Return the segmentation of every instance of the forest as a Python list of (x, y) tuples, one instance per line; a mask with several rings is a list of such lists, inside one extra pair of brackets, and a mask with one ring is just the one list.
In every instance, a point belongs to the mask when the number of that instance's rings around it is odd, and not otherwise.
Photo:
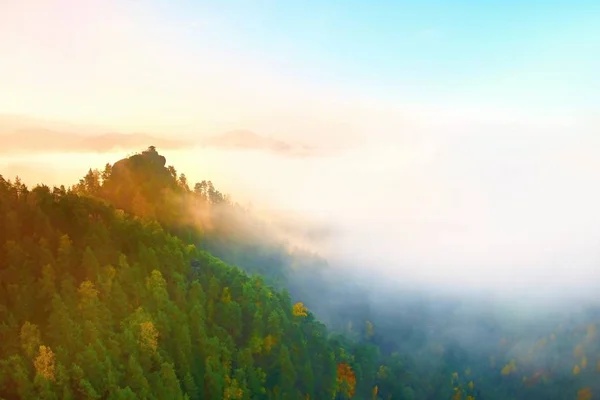
[(266, 223), (216, 189), (209, 179), (193, 184), (152, 147), (87, 174), (72, 186), (27, 188), (18, 178), (0, 177), (0, 399), (325, 399), (396, 400), (589, 399), (600, 395), (600, 341), (596, 329), (600, 316), (598, 309), (586, 308), (576, 314), (546, 320), (545, 324), (517, 326), (484, 312), (460, 313), (465, 306), (457, 300), (435, 301), (412, 293), (397, 293), (375, 301), (370, 292), (330, 267), (325, 259), (307, 249), (292, 248), (273, 235)]

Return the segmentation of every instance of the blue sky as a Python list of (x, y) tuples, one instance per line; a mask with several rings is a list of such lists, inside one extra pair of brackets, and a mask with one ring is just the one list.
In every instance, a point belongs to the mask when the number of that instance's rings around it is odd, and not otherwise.
[(50, 0), (46, 2), (7, 0), (0, 2), (0, 50), (5, 56), (0, 66), (1, 113), (28, 114), (107, 125), (125, 130), (207, 132), (244, 127), (273, 133), (288, 125), (316, 119), (329, 120), (325, 125), (316, 124), (301, 130), (334, 130), (329, 124), (354, 113), (343, 107), (360, 108), (365, 102), (382, 108), (464, 110), (486, 109), (494, 112), (515, 111), (522, 113), (595, 113), (600, 105), (600, 2), (596, 1), (315, 1), (248, 1), (152, 0), (147, 2)]
[(301, 2), (274, 1), (172, 2), (159, 4), (164, 15), (173, 22), (205, 21), (204, 28), (187, 38), (190, 46), (208, 40), (218, 44), (223, 51), (249, 53), (264, 62), (273, 73), (323, 88), (382, 99), (418, 102), (454, 101), (460, 103), (482, 102), (518, 106), (538, 102), (539, 106), (570, 107), (598, 107), (600, 80), (596, 72), (600, 66), (600, 2), (512, 1), (338, 1), (322, 2), (309, 0)]

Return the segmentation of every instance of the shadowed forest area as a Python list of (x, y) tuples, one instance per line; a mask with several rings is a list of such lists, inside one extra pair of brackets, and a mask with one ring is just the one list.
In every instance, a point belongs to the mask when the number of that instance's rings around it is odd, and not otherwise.
[(600, 395), (600, 338), (597, 332), (600, 310), (585, 306), (530, 318), (516, 318), (509, 311), (493, 313), (475, 298), (434, 297), (405, 290), (375, 292), (309, 249), (298, 248), (280, 240), (267, 223), (214, 187), (210, 180), (192, 183), (153, 148), (88, 173), (70, 187), (26, 186), (17, 178), (0, 177), (0, 398), (5, 399), (342, 399), (451, 399), (455, 400), (560, 399), (588, 400)]

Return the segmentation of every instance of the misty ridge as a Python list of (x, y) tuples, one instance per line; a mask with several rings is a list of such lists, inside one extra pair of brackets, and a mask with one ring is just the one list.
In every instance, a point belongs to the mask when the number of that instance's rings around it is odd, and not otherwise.
[(184, 140), (173, 139), (141, 133), (113, 133), (98, 132), (99, 128), (91, 129), (85, 127), (79, 128), (88, 131), (85, 135), (77, 131), (78, 126), (62, 123), (45, 121), (40, 119), (17, 116), (0, 116), (0, 139), (4, 145), (0, 150), (0, 155), (23, 154), (38, 152), (47, 153), (108, 152), (122, 150), (134, 150), (146, 146), (149, 142), (163, 149), (181, 149), (195, 146), (221, 149), (266, 151), (285, 156), (294, 157), (311, 157), (321, 154), (317, 148), (306, 146), (295, 146), (283, 141), (260, 135), (248, 130), (233, 130), (210, 136), (205, 134), (201, 137)]
[(262, 150), (269, 151), (273, 153), (293, 157), (308, 157), (315, 156), (320, 154), (319, 150), (314, 147), (306, 146), (294, 146), (283, 141), (259, 135), (251, 131), (245, 130), (234, 130), (204, 139), (199, 142), (201, 146), (228, 149), (253, 150)]

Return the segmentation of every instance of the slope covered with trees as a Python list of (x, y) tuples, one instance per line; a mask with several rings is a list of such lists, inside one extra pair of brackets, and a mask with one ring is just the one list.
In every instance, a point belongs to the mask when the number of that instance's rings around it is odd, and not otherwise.
[[(19, 183), (11, 184), (3, 180), (0, 184), (3, 214), (1, 281), (0, 301), (2, 317), (0, 351), (2, 355), (0, 392), (4, 398), (185, 398), (235, 399), (258, 398), (332, 398), (354, 390), (352, 369), (346, 363), (351, 360), (328, 339), (325, 328), (299, 304), (293, 307), (287, 294), (273, 291), (258, 277), (250, 278), (242, 272), (164, 232), (158, 223), (133, 218), (94, 199), (79, 196), (69, 191), (39, 187), (30, 191)], [(347, 375), (337, 375), (338, 367)]]
[(192, 185), (153, 148), (89, 173), (71, 188), (26, 187), (17, 179), (0, 181), (0, 398), (48, 398), (133, 399), (137, 398), (244, 399), (587, 399), (600, 391), (600, 345), (596, 332), (597, 312), (545, 326), (518, 328), (484, 314), (460, 315), (461, 303), (437, 302), (402, 293), (373, 304), (367, 293), (336, 275), (318, 255), (291, 250), (273, 236), (266, 225), (205, 181)]
[(377, 355), (375, 346), (333, 337), (302, 303), (292, 304), (289, 293), (271, 288), (258, 274), (251, 277), (238, 268), (229, 266), (206, 251), (164, 230), (161, 223), (188, 239), (199, 240), (203, 236), (184, 220), (183, 203), (201, 198), (208, 204), (226, 200), (208, 184), (198, 184), (193, 197), (180, 197), (188, 191), (183, 178), (172, 173), (156, 153), (151, 152), (129, 158), (105, 170), (103, 174), (92, 172), (71, 189), (40, 186), (30, 189), (18, 181), (0, 180), (0, 308), (0, 398), (178, 399), (313, 399), (374, 398), (379, 389)]

